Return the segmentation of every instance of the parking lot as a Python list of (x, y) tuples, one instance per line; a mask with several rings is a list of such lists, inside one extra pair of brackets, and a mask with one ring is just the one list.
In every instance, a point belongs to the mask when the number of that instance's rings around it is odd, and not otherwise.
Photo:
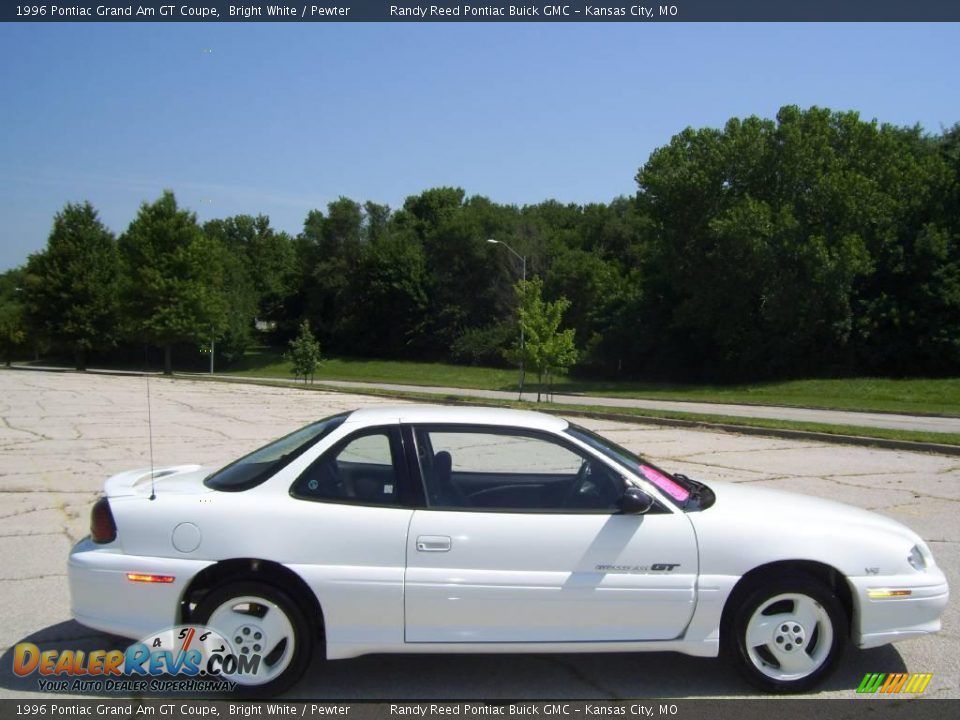
[[(121, 641), (77, 625), (70, 617), (65, 563), (71, 545), (87, 533), (89, 510), (106, 477), (122, 470), (150, 465), (147, 401), (148, 380), (144, 378), (0, 370), (0, 618), (0, 697), (38, 697), (36, 676), (21, 680), (12, 674), (12, 647), (26, 640), (45, 648), (122, 648)], [(909, 525), (927, 540), (956, 593), (959, 575), (960, 458), (605, 421), (579, 421), (668, 468), (699, 479), (754, 483), (830, 498), (883, 513)], [(600, 698), (738, 696), (752, 692), (732, 670), (716, 660), (659, 654), (621, 654), (500, 656), (375, 656), (325, 664), (317, 661), (289, 698), (370, 699)], [(372, 397), (250, 385), (150, 378), (154, 466), (182, 463), (222, 464), (313, 419), (356, 407), (396, 403)], [(960, 619), (955, 598), (948, 607), (940, 635), (868, 651), (848, 650), (840, 670), (816, 696), (849, 698), (866, 672), (933, 672), (926, 697), (960, 698)]]

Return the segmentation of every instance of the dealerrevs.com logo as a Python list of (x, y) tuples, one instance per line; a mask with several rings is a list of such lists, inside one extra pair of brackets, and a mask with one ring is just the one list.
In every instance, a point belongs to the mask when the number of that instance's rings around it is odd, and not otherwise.
[(919, 694), (924, 692), (933, 677), (933, 673), (867, 673), (861, 682), (856, 692), (862, 694)]
[(38, 690), (50, 692), (230, 692), (239, 684), (255, 683), (263, 659), (261, 655), (244, 647), (242, 653), (236, 655), (229, 641), (215, 630), (202, 626), (185, 625), (173, 627), (132, 644), (124, 650), (42, 650), (33, 643), (21, 643), (14, 646), (13, 671), (18, 678), (38, 674)]

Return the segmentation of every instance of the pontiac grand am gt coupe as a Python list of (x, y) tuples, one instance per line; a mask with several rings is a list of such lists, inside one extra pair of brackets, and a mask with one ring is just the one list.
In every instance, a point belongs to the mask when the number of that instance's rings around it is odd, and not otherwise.
[(83, 625), (123, 636), (143, 637), (176, 623), (203, 625), (263, 656), (256, 672), (236, 678), (264, 695), (282, 691), (300, 678), (314, 651), (332, 660), (372, 653), (455, 653), (676, 651), (697, 656), (726, 655), (757, 687), (782, 692), (807, 690), (829, 675), (847, 642), (864, 649), (937, 631), (948, 596), (947, 582), (922, 538), (893, 520), (843, 504), (774, 490), (715, 482), (709, 485), (664, 470), (582, 427), (553, 416), (510, 410), (413, 406), (343, 413), (312, 423), (218, 470), (193, 465), (126, 472), (110, 478), (92, 513), (91, 536), (74, 546), (68, 561), (73, 613)]

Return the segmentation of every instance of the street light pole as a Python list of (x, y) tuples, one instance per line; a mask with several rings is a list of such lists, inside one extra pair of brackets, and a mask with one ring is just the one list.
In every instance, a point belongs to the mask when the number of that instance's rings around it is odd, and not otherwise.
[[(520, 323), (520, 351), (519, 374), (519, 385), (518, 400), (522, 400), (523, 388), (525, 378), (524, 367), (524, 329), (522, 321)], [(518, 253), (509, 245), (504, 242), (491, 238), (487, 240), (488, 243), (501, 245), (508, 249), (512, 254), (521, 260), (522, 268), (522, 281), (526, 282), (526, 258)]]

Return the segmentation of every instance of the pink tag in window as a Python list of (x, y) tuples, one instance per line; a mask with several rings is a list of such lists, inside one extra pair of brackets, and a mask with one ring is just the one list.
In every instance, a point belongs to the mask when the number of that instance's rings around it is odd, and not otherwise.
[(654, 468), (642, 464), (639, 468), (641, 475), (660, 489), (668, 494), (677, 501), (682, 502), (686, 501), (690, 495), (689, 491), (684, 488), (676, 482)]

